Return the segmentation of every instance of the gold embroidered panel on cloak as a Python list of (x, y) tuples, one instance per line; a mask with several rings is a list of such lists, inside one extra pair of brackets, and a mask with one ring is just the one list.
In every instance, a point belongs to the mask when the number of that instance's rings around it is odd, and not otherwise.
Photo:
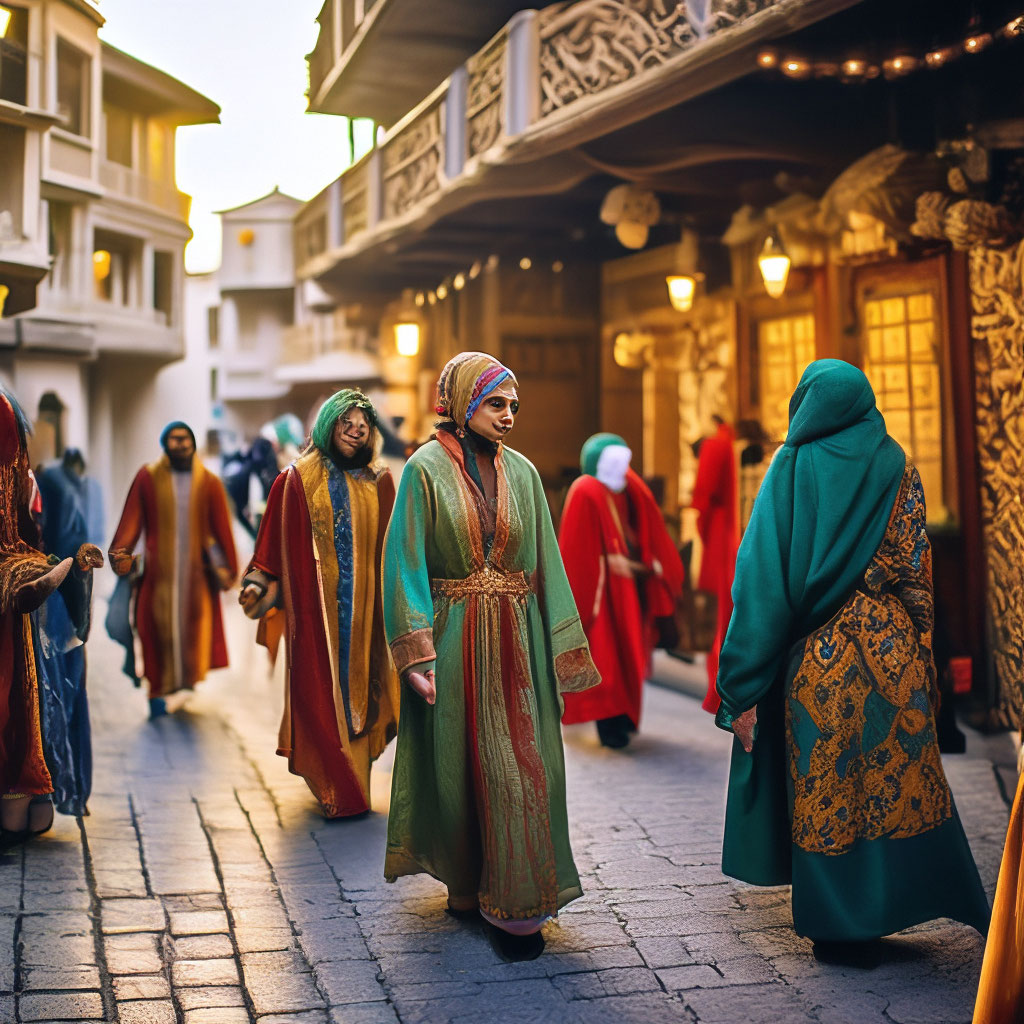
[[(933, 711), (934, 671), (930, 646), (932, 609), (930, 592), (931, 554), (924, 531), (923, 497), (917, 472), (908, 467), (883, 541), (858, 590), (831, 621), (806, 639), (801, 661), (789, 687), (786, 714), (790, 777), (793, 787), (793, 842), (808, 853), (843, 854), (856, 840), (911, 837), (932, 829), (950, 817), (952, 803), (937, 744)], [(892, 586), (902, 578), (899, 598)], [(928, 622), (923, 633), (915, 623)]]

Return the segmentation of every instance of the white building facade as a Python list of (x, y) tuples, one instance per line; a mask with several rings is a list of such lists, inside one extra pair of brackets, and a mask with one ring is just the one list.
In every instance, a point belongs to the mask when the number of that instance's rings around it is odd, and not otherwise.
[(160, 386), (161, 370), (184, 356), (184, 248), (191, 236), (188, 220), (190, 200), (175, 183), (175, 134), (178, 126), (217, 122), (218, 106), (178, 81), (98, 40), (97, 31), (104, 19), (90, 0), (20, 0), (3, 6), (13, 12), (0, 54), (0, 296), (7, 295), (0, 326), (0, 378), (12, 387), (35, 426), (31, 457), (37, 463), (58, 455), (69, 445), (84, 449), (90, 473), (100, 479), (111, 515), (120, 505), (136, 469), (158, 453), (158, 434), (164, 420), (177, 417), (177, 396)]

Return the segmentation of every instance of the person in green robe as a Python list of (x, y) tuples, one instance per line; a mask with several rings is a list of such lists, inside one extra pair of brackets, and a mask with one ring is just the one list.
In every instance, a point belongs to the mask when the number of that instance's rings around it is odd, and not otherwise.
[(568, 839), (560, 694), (585, 689), (599, 682), (560, 556), (540, 478), (529, 460), (504, 445), (519, 406), (515, 376), (488, 354), (469, 352), (455, 357), (445, 366), (438, 384), (438, 433), (414, 453), (403, 472), (385, 544), (383, 578), (385, 632), (403, 685), (385, 864), (387, 879), (426, 871), (448, 887), (449, 911), (456, 916), (483, 917), (496, 950), (507, 959), (530, 959), (543, 952), (542, 924), (582, 892)]
[(887, 430), (866, 375), (849, 363), (828, 359), (811, 362), (791, 399), (789, 431), (762, 484), (738, 554), (733, 592), (734, 610), (722, 650), (716, 686), (722, 702), (715, 724), (735, 732), (728, 793), (722, 864), (725, 874), (758, 885), (792, 884), (792, 911), (796, 933), (816, 941), (815, 953), (823, 959), (865, 955), (865, 942), (934, 918), (949, 917), (985, 931), (989, 907), (940, 762), (935, 723), (938, 695), (932, 650), (933, 604), (930, 551), (921, 478)]

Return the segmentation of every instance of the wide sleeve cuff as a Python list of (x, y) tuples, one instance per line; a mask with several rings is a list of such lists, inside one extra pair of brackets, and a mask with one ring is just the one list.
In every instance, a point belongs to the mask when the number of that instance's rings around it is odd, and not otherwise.
[(436, 660), (436, 654), (433, 643), (433, 632), (431, 628), (420, 628), (397, 638), (390, 643), (391, 651), (396, 670), (401, 675), (406, 669), (423, 662), (428, 662)]
[(584, 646), (558, 655), (555, 659), (555, 671), (560, 693), (579, 692), (600, 684), (601, 678), (593, 662), (588, 647)]
[(737, 716), (731, 713), (724, 704), (720, 706), (715, 718), (715, 725), (719, 728), (731, 732), (733, 731), (732, 727), (734, 721)]

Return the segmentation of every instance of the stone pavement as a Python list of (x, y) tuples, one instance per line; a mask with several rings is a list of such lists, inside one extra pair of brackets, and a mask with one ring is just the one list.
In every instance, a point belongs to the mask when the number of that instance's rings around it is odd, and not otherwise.
[[(145, 700), (119, 672), (119, 650), (104, 635), (100, 602), (89, 656), (97, 782), (87, 818), (59, 818), (52, 834), (0, 860), (0, 1022), (120, 1021), (124, 1024), (433, 1024), (447, 1021), (592, 1024), (671, 1021), (740, 1024), (746, 1021), (919, 1024), (969, 1021), (983, 946), (977, 933), (949, 922), (936, 922), (889, 940), (887, 962), (873, 970), (822, 966), (812, 958), (809, 943), (793, 935), (786, 889), (757, 890), (725, 878), (718, 869), (728, 742), (691, 697), (649, 686), (644, 732), (624, 754), (600, 749), (589, 725), (567, 729), (568, 786), (574, 849), (587, 894), (546, 927), (547, 951), (538, 961), (512, 966), (497, 960), (479, 929), (447, 918), (443, 887), (424, 875), (387, 885), (381, 877), (389, 781), (388, 754), (374, 771), (374, 813), (357, 821), (323, 822), (307, 789), (274, 753), (282, 687), (251, 640), (254, 629), (234, 608), (228, 613), (233, 669), (213, 674), (184, 711), (152, 724), (145, 721)], [(947, 759), (947, 768), (984, 880), (992, 891), (1007, 820), (1006, 807), (987, 747), (983, 755)], [(996, 758), (1013, 761), (1008, 740)]]

